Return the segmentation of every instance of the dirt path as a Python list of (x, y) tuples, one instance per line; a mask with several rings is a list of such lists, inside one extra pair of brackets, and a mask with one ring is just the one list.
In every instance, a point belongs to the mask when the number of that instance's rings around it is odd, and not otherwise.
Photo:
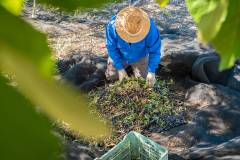
[[(45, 9), (39, 6), (36, 12), (36, 18), (34, 19), (31, 18), (31, 7), (26, 7), (24, 14), (23, 14), (25, 18), (40, 30), (48, 34), (49, 42), (51, 46), (54, 50), (57, 58), (63, 59), (66, 55), (79, 54), (91, 54), (103, 56), (106, 56), (105, 41), (105, 27), (109, 19), (119, 11), (119, 10), (128, 5), (126, 0), (125, 2), (115, 4), (111, 4), (99, 9), (91, 9), (90, 12), (86, 12), (74, 13), (70, 14), (62, 13), (53, 9)], [(195, 37), (195, 27), (190, 16), (187, 11), (183, 0), (175, 0), (164, 9), (159, 8), (158, 4), (153, 0), (146, 1), (142, 0), (139, 1), (135, 1), (134, 5), (135, 4), (142, 7), (155, 21), (161, 33), (163, 39), (167, 36), (171, 35), (175, 37), (189, 37), (193, 40)]]

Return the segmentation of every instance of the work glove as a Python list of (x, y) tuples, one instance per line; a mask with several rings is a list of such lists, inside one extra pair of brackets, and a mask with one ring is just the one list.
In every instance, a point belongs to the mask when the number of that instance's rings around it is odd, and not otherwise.
[(148, 72), (148, 74), (146, 78), (146, 82), (149, 87), (153, 87), (156, 82), (155, 73)]
[(119, 81), (123, 81), (121, 80), (126, 79), (128, 78), (128, 76), (125, 70), (123, 69), (121, 70), (119, 70), (118, 73), (119, 77)]

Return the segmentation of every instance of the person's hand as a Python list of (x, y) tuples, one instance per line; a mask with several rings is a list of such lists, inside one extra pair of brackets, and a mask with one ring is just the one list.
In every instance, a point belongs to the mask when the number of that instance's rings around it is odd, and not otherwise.
[(149, 72), (146, 78), (146, 82), (149, 87), (153, 87), (156, 82), (155, 73), (153, 73)]
[(121, 70), (119, 70), (118, 73), (119, 77), (119, 81), (123, 81), (121, 80), (126, 79), (128, 78), (128, 76), (125, 70), (123, 69)]

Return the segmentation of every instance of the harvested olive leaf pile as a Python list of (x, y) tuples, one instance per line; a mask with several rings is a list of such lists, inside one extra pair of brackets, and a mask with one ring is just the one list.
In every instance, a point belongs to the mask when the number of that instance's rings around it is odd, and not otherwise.
[(143, 79), (138, 79), (133, 78), (120, 82), (116, 82), (107, 86), (99, 88), (89, 93), (90, 100), (90, 107), (93, 111), (98, 110), (103, 117), (111, 121), (113, 126), (113, 135), (109, 138), (114, 141), (121, 138), (130, 131), (133, 130), (137, 131), (141, 133), (158, 132), (172, 128), (181, 125), (185, 123), (184, 111), (185, 109), (180, 99), (175, 95), (174, 91), (170, 89), (173, 84), (173, 80), (157, 80), (156, 84), (153, 88), (149, 88), (145, 85), (146, 81)]

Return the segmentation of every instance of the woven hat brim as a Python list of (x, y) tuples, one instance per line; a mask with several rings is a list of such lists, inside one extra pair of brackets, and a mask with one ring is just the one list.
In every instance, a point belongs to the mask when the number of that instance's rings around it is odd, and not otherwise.
[(117, 14), (116, 21), (116, 30), (119, 36), (124, 40), (129, 43), (135, 43), (140, 41), (144, 39), (147, 35), (150, 29), (150, 21), (149, 17), (147, 13), (141, 9), (137, 9), (140, 11), (141, 15), (142, 27), (138, 33), (134, 35), (129, 34), (128, 32), (124, 30), (124, 26), (122, 26), (121, 21), (121, 20), (129, 11), (131, 7), (126, 7)]

